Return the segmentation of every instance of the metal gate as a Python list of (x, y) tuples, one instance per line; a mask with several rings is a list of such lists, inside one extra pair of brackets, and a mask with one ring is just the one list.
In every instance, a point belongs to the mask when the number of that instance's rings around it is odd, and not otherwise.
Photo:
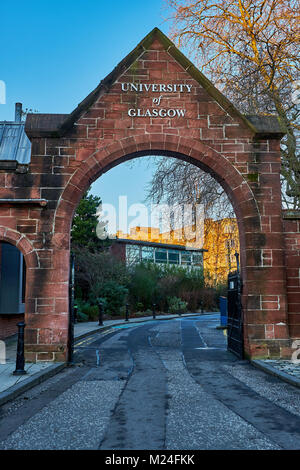
[(228, 274), (228, 319), (227, 328), (228, 350), (232, 352), (240, 358), (242, 359), (244, 350), (243, 337), (243, 320), (241, 299), (242, 287), (242, 283), (239, 271)]

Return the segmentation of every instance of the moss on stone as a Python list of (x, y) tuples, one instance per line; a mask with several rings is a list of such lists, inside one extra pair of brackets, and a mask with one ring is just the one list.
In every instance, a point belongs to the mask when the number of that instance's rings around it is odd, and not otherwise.
[(259, 180), (259, 174), (257, 173), (248, 173), (247, 176), (248, 181), (253, 182), (258, 182)]

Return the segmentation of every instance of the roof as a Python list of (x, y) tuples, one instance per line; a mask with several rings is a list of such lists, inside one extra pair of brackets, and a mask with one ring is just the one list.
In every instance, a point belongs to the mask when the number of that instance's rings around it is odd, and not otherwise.
[[(279, 123), (277, 117), (272, 117), (273, 121), (268, 119), (252, 116), (248, 117), (240, 113), (235, 107), (194, 65), (174, 44), (164, 33), (155, 27), (115, 68), (112, 72), (103, 79), (99, 84), (69, 115), (57, 114), (28, 114), (26, 122), (26, 132), (29, 137), (49, 136), (58, 137), (63, 135), (70, 129), (83, 113), (87, 111), (98, 98), (103, 94), (109, 91), (110, 88), (116, 81), (145, 51), (149, 49), (154, 40), (158, 40), (168, 52), (186, 71), (193, 78), (202, 86), (229, 115), (234, 116), (241, 120), (254, 134), (264, 134), (267, 128), (269, 137), (277, 138), (283, 136), (285, 133), (284, 129), (280, 128), (280, 134), (278, 130)], [(274, 130), (272, 126), (276, 119), (276, 129)]]
[(117, 238), (113, 240), (113, 243), (117, 243), (135, 245), (148, 246), (152, 247), (161, 248), (173, 249), (181, 251), (191, 251), (204, 252), (209, 251), (205, 249), (195, 248), (191, 247), (182, 245), (172, 244), (156, 242), (152, 242), (141, 240), (127, 239), (123, 239)]
[(68, 114), (40, 114), (34, 113), (36, 114), (28, 114), (26, 121), (26, 133), (29, 137), (33, 135), (38, 131), (40, 136), (52, 136), (50, 135), (56, 136), (60, 128), (70, 115)]
[(274, 115), (265, 116), (255, 115), (246, 115), (247, 120), (253, 124), (255, 128), (259, 130), (259, 133), (267, 136), (271, 134), (280, 138), (286, 134), (286, 130), (283, 124), (280, 120), (278, 116)]
[(14, 161), (20, 164), (30, 164), (31, 148), (31, 143), (26, 134), (25, 133), (25, 122), (12, 122), (4, 121), (0, 123), (0, 161)]

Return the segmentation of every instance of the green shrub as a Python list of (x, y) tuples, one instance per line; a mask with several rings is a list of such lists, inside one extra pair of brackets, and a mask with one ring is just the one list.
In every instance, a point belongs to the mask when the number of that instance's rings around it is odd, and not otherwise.
[(175, 314), (176, 313), (185, 313), (187, 310), (187, 302), (186, 302), (179, 298), (174, 296), (175, 297), (168, 297), (167, 301), (168, 303), (168, 309), (169, 313)]
[(125, 263), (119, 261), (109, 252), (92, 252), (87, 248), (83, 246), (74, 250), (75, 258), (75, 273), (76, 297), (86, 300), (88, 299), (92, 305), (97, 305), (97, 299), (102, 296), (102, 287), (109, 281), (114, 281), (121, 285), (126, 286), (128, 282), (128, 275)]
[(77, 321), (80, 322), (87, 322), (89, 319), (87, 315), (82, 312), (78, 310), (77, 315)]
[(94, 321), (98, 320), (99, 315), (99, 311), (98, 306), (94, 305), (90, 305), (90, 306), (83, 309), (83, 313), (87, 315), (89, 319), (89, 321)]
[(137, 302), (136, 305), (137, 312), (138, 311), (142, 312), (144, 310), (144, 306), (142, 302)]
[(128, 289), (122, 285), (121, 285), (116, 282), (111, 280), (103, 284), (101, 291), (101, 297), (97, 300), (104, 299), (106, 303), (105, 312), (110, 315), (120, 315), (120, 308), (124, 305), (126, 298), (128, 294)]
[(155, 303), (159, 311), (166, 311), (168, 308), (168, 297), (176, 297), (180, 298), (187, 303), (188, 309), (196, 311), (200, 304), (201, 300), (201, 290), (204, 286), (204, 277), (202, 269), (185, 269), (184, 267), (168, 265), (158, 265), (143, 262), (130, 269), (130, 280), (128, 285), (131, 304), (135, 306), (137, 310), (142, 310), (141, 303), (145, 309), (152, 309), (152, 304)]
[(97, 305), (91, 305), (90, 303), (77, 298), (75, 301), (75, 306), (76, 304), (78, 308), (78, 312), (77, 315), (79, 317), (83, 319), (80, 321), (95, 321), (98, 319), (99, 313)]
[(141, 263), (136, 265), (135, 265), (131, 271), (131, 278), (129, 284), (130, 299), (130, 303), (137, 306), (137, 309), (139, 309), (138, 305), (142, 306), (142, 309), (146, 308), (150, 308), (155, 301), (158, 293), (157, 284), (159, 273), (155, 266), (148, 263)]

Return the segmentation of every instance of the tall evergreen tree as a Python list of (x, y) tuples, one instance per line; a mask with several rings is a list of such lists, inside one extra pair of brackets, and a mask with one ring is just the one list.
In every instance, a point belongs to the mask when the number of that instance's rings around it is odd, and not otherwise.
[(93, 252), (98, 251), (102, 251), (107, 244), (107, 240), (101, 240), (97, 237), (96, 230), (98, 219), (96, 213), (98, 208), (101, 203), (101, 199), (99, 196), (95, 196), (89, 193), (89, 189), (81, 199), (74, 216), (71, 231), (71, 237), (72, 249), (75, 250), (84, 247)]

